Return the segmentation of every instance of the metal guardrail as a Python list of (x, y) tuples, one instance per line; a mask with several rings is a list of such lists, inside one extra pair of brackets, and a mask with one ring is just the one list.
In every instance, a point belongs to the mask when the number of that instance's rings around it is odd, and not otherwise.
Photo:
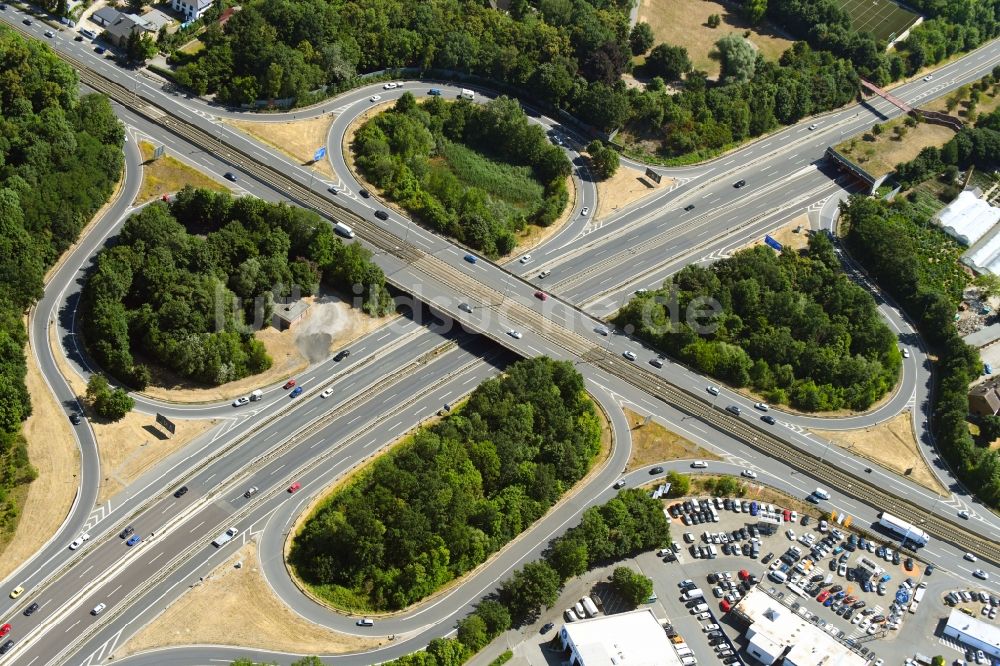
[[(170, 115), (164, 109), (100, 75), (72, 57), (59, 54), (79, 70), (81, 81), (204, 149), (209, 151), (329, 218), (352, 225), (363, 239), (385, 253), (396, 257), (457, 293), (478, 297), (493, 308), (503, 307), (505, 316), (520, 321), (570, 354), (584, 359), (681, 411), (697, 417), (768, 455), (819, 479), (833, 488), (877, 508), (891, 509), (896, 515), (919, 525), (934, 537), (967, 550), (1000, 564), (1000, 545), (930, 512), (900, 495), (872, 486), (865, 480), (838, 469), (752, 425), (721, 413), (693, 394), (634, 364), (625, 364), (615, 356), (513, 299), (503, 299), (498, 291), (465, 274), (438, 258), (403, 242), (401, 238), (354, 213), (338, 206), (274, 167), (262, 164), (246, 152), (228, 145), (203, 130)], [(518, 354), (524, 353), (502, 335), (484, 331), (487, 336)], [(388, 280), (404, 291), (410, 291), (411, 287), (387, 275)], [(518, 276), (511, 274), (510, 278), (531, 286)]]

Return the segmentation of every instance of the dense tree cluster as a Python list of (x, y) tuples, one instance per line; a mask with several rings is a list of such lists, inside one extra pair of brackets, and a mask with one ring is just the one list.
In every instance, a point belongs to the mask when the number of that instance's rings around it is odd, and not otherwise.
[(207, 48), (177, 70), (177, 79), (200, 93), (215, 92), (220, 100), (238, 103), (270, 98), (301, 98), (316, 89), (350, 80), (356, 73), (407, 66), (467, 72), (538, 92), (543, 99), (562, 103), (589, 95), (594, 83), (613, 84), (629, 65), (631, 49), (628, 15), (630, 0), (539, 0), (536, 11), (525, 2), (516, 2), (509, 13), (497, 12), (479, 0), (380, 0), (361, 3), (350, 0), (252, 0), (228, 21), (223, 31), (213, 26), (202, 36)]
[[(745, 40), (738, 36), (722, 38), (722, 48), (726, 49), (725, 84), (718, 85), (709, 83), (703, 73), (693, 72), (686, 77), (683, 89), (678, 94), (668, 95), (657, 89), (631, 89), (624, 93), (622, 116), (616, 121), (627, 121), (628, 133), (647, 139), (660, 141), (660, 154), (667, 158), (684, 158), (689, 161), (713, 155), (723, 148), (767, 132), (782, 124), (791, 124), (811, 114), (842, 106), (855, 99), (858, 89), (858, 76), (849, 61), (835, 57), (827, 51), (815, 51), (803, 42), (797, 42), (782, 55), (778, 63), (767, 62), (760, 56), (751, 61)], [(664, 49), (662, 59), (673, 71), (666, 72), (660, 64), (653, 73), (673, 77), (679, 67), (689, 67), (684, 50)], [(649, 58), (659, 53), (661, 46), (654, 47)]]
[[(691, 264), (663, 284), (664, 288), (635, 296), (619, 314), (617, 324), (632, 327), (640, 337), (701, 371), (738, 387), (750, 386), (775, 403), (787, 403), (807, 411), (867, 408), (894, 386), (902, 362), (892, 334), (879, 315), (871, 295), (843, 275), (829, 238), (821, 233), (811, 236), (808, 251), (778, 253), (763, 245), (740, 252), (707, 268)], [(698, 314), (698, 307), (712, 299), (722, 308), (717, 314)]]
[(91, 353), (110, 372), (133, 387), (142, 388), (149, 382), (150, 369), (135, 356), (151, 359), (181, 376), (214, 386), (263, 371), (272, 361), (253, 333), (270, 322), (273, 298), (291, 294), (312, 295), (321, 281), (349, 294), (353, 284), (362, 285), (367, 295), (363, 307), (372, 314), (381, 314), (389, 303), (381, 270), (370, 261), (370, 253), (357, 244), (343, 244), (333, 233), (332, 228), (314, 212), (249, 197), (239, 197), (187, 187), (169, 205), (158, 202), (141, 210), (125, 222), (114, 246), (101, 252), (85, 287), (83, 326)]
[(31, 413), (31, 401), (25, 386), (26, 364), (24, 350), (27, 339), (22, 316), (42, 293), (45, 270), (74, 242), (85, 223), (109, 197), (122, 170), (123, 156), (120, 148), (125, 133), (106, 99), (97, 95), (78, 96), (77, 73), (37, 40), (24, 40), (14, 31), (0, 24), (0, 158), (0, 530), (9, 530), (17, 514), (10, 494), (11, 488), (34, 478), (20, 430), (21, 424)]
[(598, 140), (595, 140), (586, 146), (586, 150), (590, 158), (592, 172), (600, 179), (604, 180), (613, 176), (617, 171), (620, 165), (620, 159), (617, 151), (613, 148)]
[(541, 126), (529, 123), (518, 102), (504, 96), (479, 106), (465, 100), (452, 103), (436, 97), (419, 104), (409, 92), (399, 99), (391, 111), (377, 115), (358, 130), (353, 141), (358, 166), (365, 176), (429, 227), (452, 236), (491, 257), (507, 254), (516, 247), (515, 233), (529, 223), (548, 226), (561, 214), (568, 200), (565, 178), (571, 173), (571, 164), (563, 151), (548, 142)]
[(585, 474), (599, 447), (600, 424), (581, 377), (571, 364), (538, 357), (513, 364), (502, 377), (485, 381), (472, 395), (464, 408), (431, 427), (419, 430), (410, 441), (375, 462), (363, 476), (328, 499), (296, 537), (290, 558), (300, 576), (316, 587), (331, 591), (330, 597), (377, 609), (400, 609), (428, 595), (448, 581), (477, 566), (545, 513), (564, 491)]
[(134, 406), (134, 400), (123, 388), (116, 388), (112, 389), (107, 379), (103, 375), (93, 374), (88, 381), (86, 393), (87, 400), (96, 414), (102, 418), (112, 421), (121, 420)]
[(962, 289), (947, 289), (922, 267), (929, 262), (913, 238), (912, 230), (927, 222), (906, 203), (893, 204), (854, 195), (842, 208), (842, 219), (849, 230), (847, 238), (854, 255), (886, 290), (893, 294), (916, 323), (922, 335), (935, 347), (937, 386), (932, 425), (937, 445), (962, 481), (976, 493), (981, 500), (994, 508), (1000, 507), (1000, 453), (976, 446), (968, 427), (968, 386), (980, 372), (981, 363), (978, 351), (965, 343), (958, 334), (953, 318)]
[(651, 579), (625, 566), (619, 566), (614, 569), (612, 576), (612, 584), (623, 599), (634, 607), (647, 601), (653, 591), (653, 583)]

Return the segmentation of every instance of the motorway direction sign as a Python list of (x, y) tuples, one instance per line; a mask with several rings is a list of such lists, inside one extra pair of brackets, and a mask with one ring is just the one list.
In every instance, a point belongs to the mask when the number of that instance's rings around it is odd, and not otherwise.
[(646, 177), (647, 177), (658, 185), (661, 183), (661, 175), (650, 168), (647, 167), (645, 173)]
[(313, 157), (313, 162), (318, 161), (323, 158), (326, 154), (326, 147), (322, 146), (316, 150)]
[(769, 235), (765, 235), (764, 240), (765, 244), (775, 250), (779, 252), (784, 248), (781, 243), (777, 241)]
[(165, 152), (165, 145), (160, 145), (155, 148), (153, 155), (153, 160), (158, 159), (164, 156)]
[(176, 427), (174, 423), (158, 412), (156, 415), (156, 423), (160, 425), (166, 429), (171, 435), (175, 434)]

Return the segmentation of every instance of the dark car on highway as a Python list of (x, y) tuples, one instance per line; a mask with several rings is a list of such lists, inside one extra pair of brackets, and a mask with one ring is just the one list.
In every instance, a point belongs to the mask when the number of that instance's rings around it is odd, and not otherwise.
[(175, 498), (179, 498), (186, 494), (188, 492), (188, 488), (187, 486), (183, 486), (176, 491), (175, 490), (174, 496)]
[(776, 421), (773, 416), (767, 415), (763, 415), (765, 416), (761, 416), (761, 420), (766, 423), (773, 425), (777, 422)]
[(685, 212), (689, 212), (695, 208), (695, 206), (694, 204), (690, 204), (686, 206), (685, 205), (684, 210)]
[(230, 181), (235, 182), (237, 181), (237, 175), (232, 172), (226, 172), (224, 175), (225, 178)]
[(39, 604), (36, 602), (28, 606), (22, 613), (26, 616), (30, 616), (36, 612), (39, 608)]
[(350, 350), (344, 349), (346, 350), (342, 350), (335, 355), (334, 360), (335, 362), (339, 362), (347, 358), (350, 354)]
[(388, 219), (388, 215), (385, 211), (379, 210), (374, 213), (375, 217), (379, 219), (384, 221)]
[(123, 539), (130, 536), (135, 532), (134, 527), (130, 525), (122, 530), (122, 531), (118, 536)]
[(746, 181), (743, 179), (741, 179), (734, 183), (733, 187), (738, 189), (743, 187), (746, 185)]

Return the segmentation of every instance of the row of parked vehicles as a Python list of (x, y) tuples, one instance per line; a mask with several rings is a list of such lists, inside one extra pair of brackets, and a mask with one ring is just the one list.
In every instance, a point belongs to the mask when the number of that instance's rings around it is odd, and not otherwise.
[(979, 602), (983, 604), (981, 611), (981, 615), (991, 620), (996, 619), (1000, 605), (1000, 599), (983, 591), (975, 591), (958, 590), (951, 591), (944, 595), (944, 600), (946, 604), (953, 607), (960, 603), (972, 603)]

